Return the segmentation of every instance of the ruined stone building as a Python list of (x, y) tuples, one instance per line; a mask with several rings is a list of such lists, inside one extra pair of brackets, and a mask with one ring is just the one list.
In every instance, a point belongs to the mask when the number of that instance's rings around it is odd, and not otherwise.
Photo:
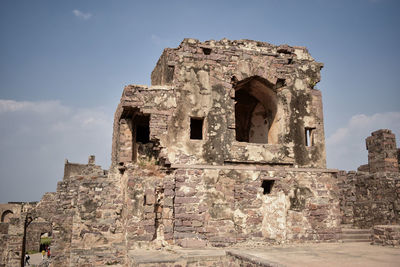
[[(47, 193), (28, 216), (51, 223), (53, 238), (53, 266), (80, 266), (103, 265), (134, 266), (134, 259), (129, 254), (137, 248), (178, 247), (195, 248), (314, 241), (337, 241), (341, 239), (341, 222), (362, 227), (373, 227), (376, 223), (389, 224), (399, 221), (399, 194), (393, 186), (400, 185), (396, 143), (392, 144), (391, 155), (381, 158), (386, 152), (389, 132), (378, 132), (367, 141), (370, 158), (368, 166), (362, 166), (359, 172), (348, 173), (326, 168), (325, 145), (321, 92), (314, 87), (320, 81), (320, 71), (324, 64), (315, 61), (304, 47), (276, 46), (263, 42), (244, 40), (201, 41), (186, 38), (177, 48), (164, 50), (151, 75), (151, 86), (131, 85), (125, 87), (114, 117), (111, 168), (105, 172), (90, 156), (88, 164), (66, 163), (64, 176), (55, 193)], [(380, 209), (388, 211), (385, 220), (373, 219), (366, 224), (363, 218), (373, 216), (375, 210), (366, 211), (353, 195), (356, 190), (361, 200), (367, 179), (361, 177), (390, 178), (390, 196)], [(19, 255), (15, 249), (5, 247), (0, 265), (17, 261)], [(380, 145), (380, 134), (385, 135), (384, 144)], [(367, 186), (376, 187), (383, 185), (370, 182)], [(389, 202), (398, 204), (394, 210)]]

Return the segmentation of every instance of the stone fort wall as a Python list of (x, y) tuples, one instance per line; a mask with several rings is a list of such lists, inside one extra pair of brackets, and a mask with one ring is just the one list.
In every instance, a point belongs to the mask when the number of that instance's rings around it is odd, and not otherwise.
[[(27, 214), (33, 221), (28, 228), (28, 246), (34, 246), (39, 232), (51, 230), (53, 235), (52, 252), (52, 266), (131, 265), (130, 251), (142, 248), (156, 248), (176, 246), (192, 248), (297, 242), (339, 241), (342, 222), (364, 228), (378, 224), (399, 223), (398, 150), (390, 130), (375, 131), (366, 141), (369, 152), (368, 165), (361, 166), (358, 172), (342, 172), (326, 168), (325, 147), (321, 93), (314, 86), (320, 79), (321, 63), (315, 62), (304, 47), (276, 46), (267, 43), (247, 40), (232, 41), (228, 40), (199, 42), (193, 39), (185, 39), (178, 48), (164, 50), (152, 74), (152, 86), (128, 85), (124, 90), (114, 118), (112, 165), (107, 172), (95, 163), (95, 156), (90, 156), (87, 164), (65, 162), (64, 176), (55, 193), (47, 193), (35, 207), (11, 217), (5, 213), (4, 218), (10, 221), (0, 224), (1, 237), (8, 245), (1, 251), (0, 265), (17, 266), (24, 223)], [(51, 228), (39, 229), (40, 222), (51, 223)]]
[(361, 228), (370, 228), (376, 225), (400, 224), (400, 180), (399, 161), (397, 155), (398, 150), (396, 143), (395, 135), (391, 131), (386, 129), (382, 129), (374, 132), (366, 140), (368, 152), (368, 164), (360, 166), (357, 172), (353, 171), (349, 172), (339, 172), (338, 179), (340, 191), (340, 204), (342, 216), (342, 223), (347, 224), (352, 224)]

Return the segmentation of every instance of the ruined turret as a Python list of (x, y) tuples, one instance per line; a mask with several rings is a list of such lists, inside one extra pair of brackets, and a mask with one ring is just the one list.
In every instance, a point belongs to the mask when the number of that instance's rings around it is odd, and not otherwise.
[(320, 81), (320, 70), (324, 64), (316, 62), (304, 47), (293, 47), (286, 45), (277, 46), (262, 42), (246, 40), (232, 41), (228, 40), (200, 42), (194, 39), (186, 39), (175, 49), (165, 49), (151, 75), (152, 86), (129, 85), (125, 88), (115, 116), (112, 160), (114, 165), (123, 165), (129, 162), (135, 162), (140, 155), (147, 157), (156, 156), (163, 160), (172, 164), (209, 164), (213, 165), (236, 164), (258, 164), (324, 168), (326, 164), (324, 130), (321, 94), (314, 86)]

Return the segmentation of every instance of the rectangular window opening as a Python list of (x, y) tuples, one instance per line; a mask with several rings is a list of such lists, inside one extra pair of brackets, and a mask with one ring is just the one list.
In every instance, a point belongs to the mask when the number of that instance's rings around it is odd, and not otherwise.
[(175, 66), (173, 65), (168, 65), (167, 69), (166, 74), (165, 82), (168, 84), (173, 82), (174, 78), (174, 74)]
[(272, 190), (275, 180), (263, 180), (262, 184), (263, 192), (264, 196), (266, 194), (270, 194)]
[(314, 139), (315, 129), (317, 128), (312, 128), (306, 127), (305, 130), (305, 145), (308, 147), (314, 146), (315, 142), (314, 144)]
[(190, 139), (198, 140), (202, 140), (203, 138), (203, 126), (204, 118), (190, 118)]

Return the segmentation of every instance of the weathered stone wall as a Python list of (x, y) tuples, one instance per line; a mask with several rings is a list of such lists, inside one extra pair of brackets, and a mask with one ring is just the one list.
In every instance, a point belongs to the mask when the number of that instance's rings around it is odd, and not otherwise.
[(342, 217), (342, 223), (347, 224), (353, 224), (358, 227), (363, 228), (370, 228), (375, 225), (396, 224), (400, 224), (400, 175), (396, 157), (397, 152), (395, 135), (389, 130), (385, 129), (381, 129), (372, 133), (370, 137), (366, 138), (366, 143), (368, 151), (368, 164), (360, 166), (357, 172), (351, 171), (347, 173), (343, 171), (339, 172), (338, 178), (340, 191), (340, 205)]
[(340, 231), (339, 202), (336, 170), (325, 170), (325, 147), (321, 93), (313, 87), (319, 82), (322, 64), (315, 61), (304, 47), (276, 46), (266, 43), (246, 40), (232, 41), (227, 40), (202, 42), (186, 38), (177, 49), (165, 49), (152, 74), (152, 86), (129, 85), (125, 87), (114, 117), (112, 165), (108, 173), (96, 165), (92, 155), (87, 164), (65, 163), (64, 179), (57, 186), (57, 192), (45, 195), (32, 212), (34, 218), (50, 222), (53, 235), (52, 252), (52, 266), (81, 266), (104, 265), (125, 266), (131, 264), (129, 255), (131, 250), (176, 245), (184, 247), (229, 246), (238, 243), (271, 243), (337, 240)]
[(0, 266), (20, 266), (24, 229), (24, 225), (27, 214), (36, 206), (37, 202), (10, 202), (7, 204), (0, 204), (1, 223), (0, 224), (0, 241), (2, 245), (0, 247)]
[(389, 246), (400, 247), (400, 225), (375, 225), (373, 228), (373, 244), (376, 245)]
[(26, 251), (40, 251), (40, 243), (41, 235), (45, 233), (47, 233), (51, 234), (52, 232), (52, 226), (50, 222), (43, 222), (32, 221), (34, 222), (30, 223), (26, 230)]
[(0, 226), (1, 230), (0, 237), (1, 244), (0, 249), (0, 266), (7, 266), (14, 267), (20, 266), (21, 254), (22, 248), (23, 232), (23, 228), (24, 220), (22, 220), (22, 216), (25, 214), (21, 214), (21, 216), (16, 218), (16, 217), (11, 218), (8, 223), (1, 223)]
[[(185, 247), (225, 246), (246, 242), (291, 242), (313, 240), (338, 240), (340, 219), (335, 172), (311, 169), (277, 169), (261, 167), (205, 166), (172, 166), (176, 171), (167, 174), (156, 166), (148, 165), (140, 168), (128, 168), (123, 175), (126, 182), (125, 203), (123, 217), (126, 218), (127, 242), (128, 249), (170, 244), (174, 244)], [(263, 181), (273, 181), (272, 188), (263, 188)]]
[[(124, 209), (124, 216), (126, 219), (126, 236), (128, 249), (132, 249), (140, 247), (159, 246), (173, 244), (174, 222), (174, 216), (173, 211), (175, 193), (174, 195), (175, 182), (172, 175), (168, 174), (157, 166), (153, 165), (149, 162), (143, 164), (138, 168), (130, 168), (124, 173), (123, 178), (126, 182), (125, 195), (126, 199)], [(154, 241), (152, 245), (150, 241)]]
[[(175, 219), (174, 235), (176, 244), (186, 247), (193, 247), (209, 245), (216, 246), (226, 246), (242, 242), (277, 242), (315, 240), (336, 240), (340, 223), (336, 181), (332, 173), (312, 170), (295, 170), (254, 168), (250, 167), (240, 169), (232, 167), (223, 168), (213, 167), (203, 169), (187, 167), (176, 170), (176, 181), (174, 209)], [(273, 181), (272, 188), (264, 189), (262, 186), (264, 181)]]
[(340, 198), (341, 221), (342, 224), (354, 224), (354, 205), (357, 201), (356, 197), (355, 180), (355, 172), (353, 171), (348, 173), (345, 171), (339, 171), (338, 174), (339, 200)]
[(398, 189), (400, 186), (400, 177), (398, 173), (374, 173), (376, 174), (357, 173), (355, 178), (356, 182), (355, 186), (356, 192), (356, 201), (354, 204), (354, 224), (361, 228), (370, 228), (374, 225), (381, 224), (400, 224), (400, 193)]
[(152, 248), (171, 245), (186, 247), (227, 246), (239, 243), (269, 243), (319, 241), (334, 241), (338, 239), (340, 218), (335, 171), (314, 169), (276, 168), (257, 166), (207, 166), (171, 165), (172, 169), (156, 166), (154, 161), (142, 161), (137, 164), (129, 164), (122, 170), (117, 166), (106, 176), (81, 176), (71, 177), (58, 184), (57, 197), (57, 209), (52, 219), (54, 241), (52, 248), (54, 266), (61, 264), (76, 266), (85, 266), (85, 264), (112, 264), (121, 265), (126, 264), (126, 252), (138, 248)]
[(58, 184), (57, 193), (57, 208), (52, 219), (54, 243), (52, 244), (53, 266), (86, 266), (90, 264), (106, 265), (108, 261), (117, 262), (123, 262), (125, 247), (122, 224), (120, 217), (122, 210), (122, 201), (120, 180), (115, 178), (113, 174), (107, 176), (96, 170), (92, 173), (69, 177)]
[(342, 223), (347, 224), (353, 224), (358, 227), (363, 228), (370, 228), (375, 225), (380, 224), (393, 224), (400, 223), (400, 175), (397, 173), (378, 173), (356, 172), (350, 172), (346, 174), (342, 172), (339, 178), (339, 183), (341, 199), (340, 204), (342, 216)]

